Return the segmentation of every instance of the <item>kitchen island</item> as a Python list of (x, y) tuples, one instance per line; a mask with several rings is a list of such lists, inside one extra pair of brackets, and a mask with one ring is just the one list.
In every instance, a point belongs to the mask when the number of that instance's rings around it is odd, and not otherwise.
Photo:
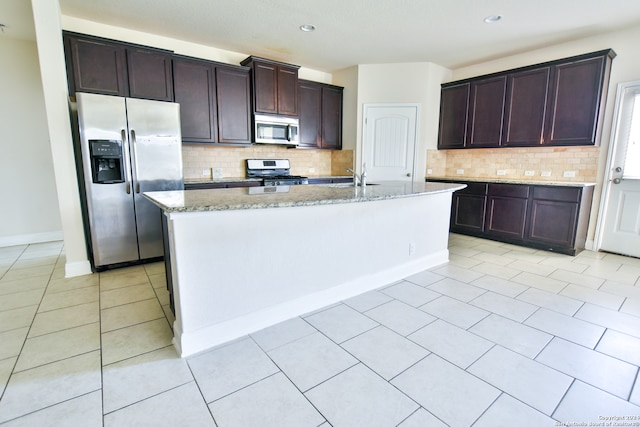
[(446, 262), (451, 200), (453, 191), (464, 188), (462, 184), (386, 182), (361, 188), (342, 184), (239, 188), (144, 193), (146, 197), (162, 209), (165, 217), (170, 278), (176, 318), (174, 325), (174, 345), (182, 356), (188, 356), (269, 326), (394, 282), (421, 271)]

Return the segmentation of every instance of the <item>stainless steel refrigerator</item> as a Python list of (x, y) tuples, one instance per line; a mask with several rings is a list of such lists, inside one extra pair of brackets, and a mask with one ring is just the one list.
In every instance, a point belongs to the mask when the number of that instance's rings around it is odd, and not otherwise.
[(141, 195), (147, 191), (183, 190), (183, 176), (179, 104), (173, 103), (76, 92), (79, 154), (76, 158), (82, 163), (79, 175), (86, 232), (94, 268), (98, 270), (117, 265), (163, 257), (161, 210)]

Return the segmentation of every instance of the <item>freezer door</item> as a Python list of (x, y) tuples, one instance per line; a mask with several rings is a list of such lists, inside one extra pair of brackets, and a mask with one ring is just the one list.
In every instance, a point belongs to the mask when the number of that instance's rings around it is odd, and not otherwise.
[[(139, 258), (136, 234), (136, 226), (130, 175), (130, 166), (127, 154), (129, 148), (127, 138), (126, 107), (124, 98), (86, 93), (76, 93), (83, 168), (83, 175), (85, 187), (85, 200), (90, 229), (91, 249), (95, 267), (124, 262), (134, 261)], [(89, 140), (120, 140), (122, 143), (125, 173), (125, 182), (119, 183), (97, 184), (93, 182)]]
[(151, 191), (183, 190), (183, 175), (179, 104), (173, 103), (127, 98), (127, 109), (131, 147), (131, 155), (134, 189), (134, 196), (139, 250), (141, 259), (163, 256), (163, 247), (161, 217), (161, 210), (145, 198), (141, 193)]

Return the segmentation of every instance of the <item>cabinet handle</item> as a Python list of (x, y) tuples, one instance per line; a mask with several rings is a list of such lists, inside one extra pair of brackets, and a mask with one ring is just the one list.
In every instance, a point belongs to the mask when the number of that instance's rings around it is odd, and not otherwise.
[(411, 177), (413, 175), (411, 173), (407, 173), (406, 175), (407, 177)]

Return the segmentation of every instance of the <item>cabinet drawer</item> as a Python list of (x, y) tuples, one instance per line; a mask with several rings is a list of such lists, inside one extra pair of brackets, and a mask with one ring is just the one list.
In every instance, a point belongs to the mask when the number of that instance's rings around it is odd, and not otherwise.
[(577, 202), (580, 200), (581, 192), (581, 188), (561, 187), (533, 187), (533, 199), (544, 200), (561, 201), (572, 202)]
[(489, 194), (492, 196), (498, 196), (520, 198), (528, 198), (529, 194), (530, 187), (528, 185), (510, 184), (489, 184)]

